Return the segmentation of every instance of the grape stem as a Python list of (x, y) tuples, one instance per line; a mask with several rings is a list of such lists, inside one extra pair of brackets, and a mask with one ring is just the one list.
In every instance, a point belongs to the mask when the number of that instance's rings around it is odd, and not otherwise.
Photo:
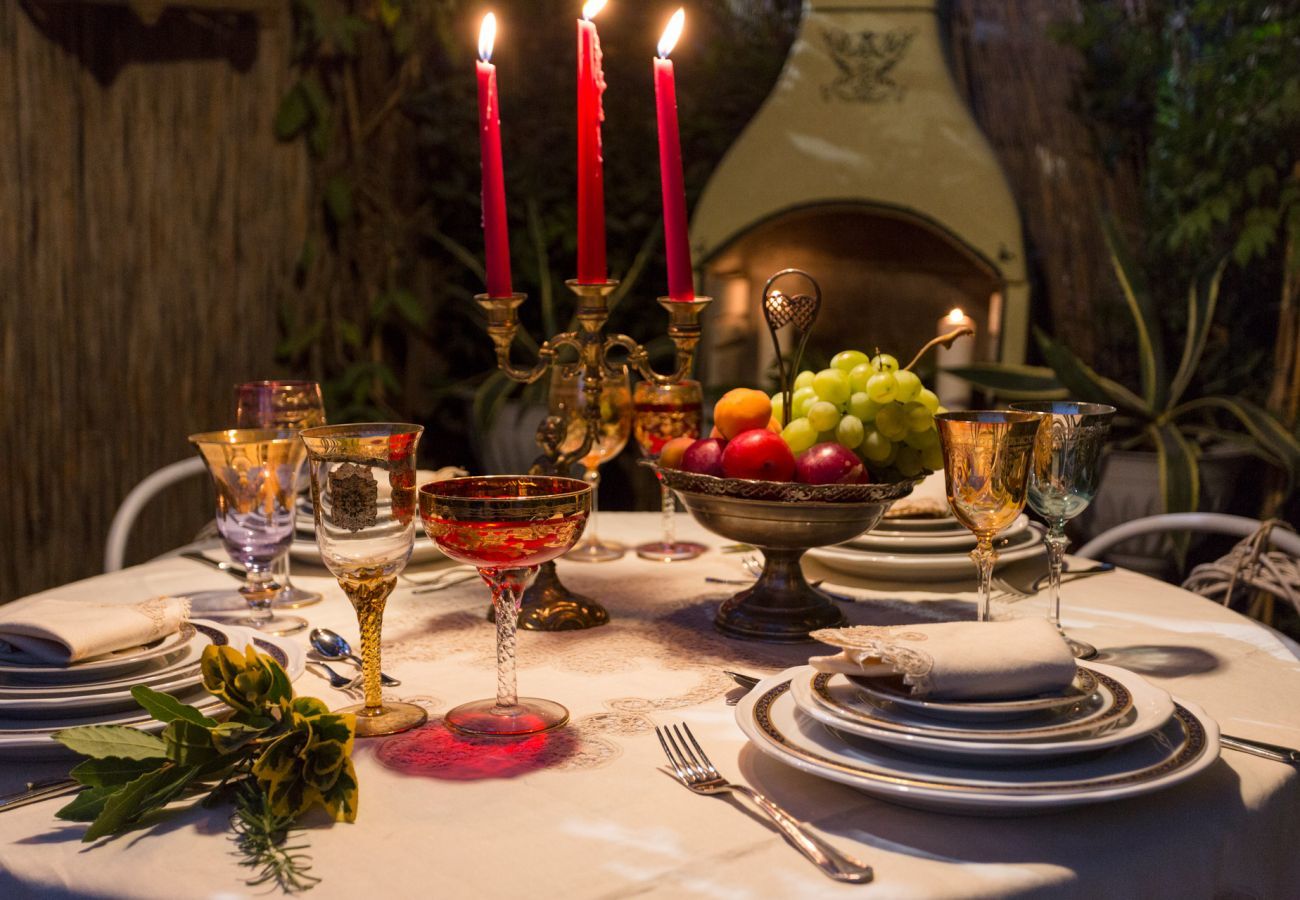
[(962, 337), (974, 334), (974, 329), (969, 326), (962, 326), (946, 334), (937, 337), (928, 342), (918, 351), (914, 357), (902, 370), (906, 371), (911, 370), (924, 356), (928, 351), (937, 346), (951, 347), (956, 340)]

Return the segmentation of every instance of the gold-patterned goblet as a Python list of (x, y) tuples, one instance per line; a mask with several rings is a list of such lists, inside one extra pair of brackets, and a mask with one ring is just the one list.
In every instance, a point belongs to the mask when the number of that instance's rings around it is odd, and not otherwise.
[(947, 499), (955, 517), (976, 536), (977, 544), (971, 555), (979, 570), (979, 597), (976, 621), (988, 621), (990, 616), (991, 579), (997, 556), (992, 544), (995, 535), (1010, 525), (1024, 510), (1033, 462), (1036, 436), (1043, 419), (1040, 414), (1014, 411), (944, 412), (935, 416), (944, 459)]
[(597, 532), (597, 496), (600, 481), (599, 466), (618, 456), (625, 446), (631, 434), (633, 411), (630, 381), (626, 368), (605, 368), (598, 393), (589, 386), (585, 368), (580, 365), (552, 369), (549, 395), (552, 414), (564, 416), (566, 423), (566, 435), (560, 451), (566, 453), (576, 452), (585, 440), (587, 425), (584, 411), (589, 403), (598, 403), (600, 410), (599, 432), (581, 462), (585, 470), (584, 478), (592, 487), (591, 512), (585, 539), (564, 556), (569, 560), (584, 562), (606, 562), (621, 558), (627, 550), (621, 544), (601, 540)]
[[(270, 601), (281, 589), (271, 574), (272, 561), (286, 551), (292, 540), (294, 508), (298, 480), (306, 452), (293, 431), (249, 429), (235, 429), (190, 435), (189, 440), (201, 454), (216, 488), (216, 522), (226, 550), (234, 562), (245, 568), (245, 583), (239, 590), (248, 605), (249, 616), (236, 622), (275, 635), (291, 634), (306, 628), (307, 622), (300, 617), (275, 615)], [(194, 595), (190, 600), (202, 609), (206, 596)]]
[(1039, 443), (1028, 491), (1028, 504), (1048, 522), (1044, 540), (1048, 553), (1050, 593), (1049, 619), (1062, 634), (1076, 658), (1091, 659), (1097, 655), (1096, 647), (1065, 634), (1060, 623), (1060, 589), (1064, 555), (1070, 541), (1064, 532), (1066, 521), (1083, 512), (1096, 494), (1100, 473), (1102, 452), (1116, 408), (1105, 404), (1068, 401), (1036, 401), (1010, 404), (1013, 410), (1043, 414), (1046, 418), (1039, 434)]
[(381, 636), (385, 604), (409, 558), (414, 543), (416, 449), (423, 427), (409, 424), (371, 423), (315, 427), (299, 432), (308, 452), (317, 541), (324, 563), (338, 581), (354, 607), (359, 622), (365, 704), (341, 710), (357, 715), (357, 736), (387, 735), (407, 730), (427, 721), (427, 711), (417, 705), (381, 697)]
[(474, 701), (455, 707), (446, 714), (445, 721), (450, 728), (470, 735), (511, 737), (542, 733), (566, 724), (569, 711), (555, 701), (517, 696), (516, 663), (517, 622), (522, 592), (540, 565), (568, 552), (581, 536), (592, 507), (593, 488), (583, 481), (564, 477), (507, 475), (449, 479), (422, 485), (419, 492), (420, 511), (427, 534), (448, 557), (476, 567), (492, 593), (497, 635), (497, 698)]
[[(326, 424), (325, 410), (319, 384), (313, 381), (293, 380), (262, 380), (241, 383), (235, 387), (236, 426), (240, 428), (270, 428), (295, 431)], [(290, 552), (287, 548), (272, 564), (272, 571), (281, 589), (272, 602), (278, 608), (299, 608), (320, 602), (323, 595), (319, 592), (298, 588), (292, 583), (290, 573)]]
[[(643, 454), (648, 458), (657, 458), (666, 442), (681, 437), (699, 438), (702, 426), (702, 390), (698, 381), (687, 380), (678, 383), (661, 384), (651, 381), (638, 381), (634, 391), (634, 436)], [(687, 560), (698, 557), (706, 548), (699, 543), (676, 540), (675, 495), (658, 475), (661, 492), (661, 518), (662, 536), (660, 540), (638, 545), (635, 549), (639, 557), (664, 562)]]

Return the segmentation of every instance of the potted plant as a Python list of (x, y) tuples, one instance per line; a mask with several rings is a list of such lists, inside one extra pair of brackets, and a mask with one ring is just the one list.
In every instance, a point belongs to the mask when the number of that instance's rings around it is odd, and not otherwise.
[[(1135, 390), (1094, 370), (1059, 340), (1035, 328), (1035, 339), (1047, 366), (976, 364), (949, 371), (1003, 399), (1070, 398), (1113, 405), (1118, 411), (1095, 510), (1083, 526), (1095, 532), (1135, 517), (1157, 513), (1195, 511), (1230, 494), (1236, 466), (1223, 464), (1225, 458), (1259, 459), (1283, 472), (1288, 493), (1300, 469), (1300, 441), (1275, 415), (1243, 397), (1223, 394), (1194, 394), (1189, 389), (1202, 360), (1218, 301), (1220, 284), (1226, 262), (1221, 262), (1208, 277), (1193, 279), (1187, 290), (1186, 331), (1177, 368), (1168, 368), (1156, 302), (1113, 229), (1106, 229), (1113, 264), (1137, 339), (1140, 386)], [(1219, 474), (1218, 483), (1206, 484), (1206, 473)]]

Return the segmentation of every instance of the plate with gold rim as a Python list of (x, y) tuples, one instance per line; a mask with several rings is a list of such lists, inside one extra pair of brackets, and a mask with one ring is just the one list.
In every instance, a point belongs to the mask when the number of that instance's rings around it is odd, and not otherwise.
[(1101, 752), (1044, 761), (1027, 766), (1004, 767), (935, 760), (835, 731), (800, 711), (791, 695), (791, 671), (768, 677), (742, 699), (735, 709), (738, 725), (757, 750), (802, 772), (844, 784), (899, 805), (960, 814), (987, 815), (1024, 815), (1142, 795), (1171, 787), (1201, 772), (1218, 758), (1218, 726), (1196, 704), (1181, 700), (1174, 702), (1174, 713), (1157, 732)]
[[(982, 739), (939, 737), (932, 731), (887, 721), (883, 716), (870, 716), (862, 706), (855, 717), (845, 717), (814, 700), (813, 685), (817, 673), (807, 666), (790, 670), (793, 698), (802, 712), (828, 726), (917, 754), (946, 759), (1015, 763), (1104, 749), (1137, 739), (1158, 730), (1175, 711), (1168, 693), (1135, 674), (1119, 668), (1097, 664), (1093, 668), (1098, 674), (1111, 679), (1112, 690), (1131, 694), (1131, 709), (1116, 708), (1120, 715), (1075, 734), (1058, 733), (1035, 736), (1016, 735), (1008, 738), (995, 734)], [(853, 688), (844, 683), (839, 692), (852, 692)]]
[(842, 675), (814, 672), (810, 675), (810, 691), (795, 691), (796, 704), (811, 702), (842, 719), (897, 732), (958, 740), (1028, 742), (1069, 739), (1114, 727), (1125, 721), (1134, 707), (1132, 694), (1121, 682), (1100, 673), (1089, 673), (1094, 689), (1069, 705), (1012, 719), (955, 723), (938, 721), (887, 701), (880, 701), (862, 692), (854, 680)]
[[(875, 528), (837, 546), (854, 549), (916, 553), (925, 553), (974, 549), (977, 540), (973, 532), (960, 525), (955, 529), (938, 532), (912, 531), (897, 532)], [(1030, 526), (1029, 516), (1022, 514), (1010, 525), (995, 536), (995, 546), (1004, 545), (1017, 538)]]
[(846, 676), (860, 691), (874, 700), (891, 703), (932, 719), (958, 722), (1005, 721), (1076, 704), (1094, 692), (1097, 687), (1097, 679), (1090, 669), (1080, 666), (1072, 683), (1066, 690), (1053, 694), (1041, 694), (1030, 697), (1001, 700), (939, 700), (915, 697), (900, 677), (870, 677)]
[[(805, 556), (837, 572), (868, 578), (885, 578), (898, 581), (951, 581), (976, 576), (976, 566), (968, 553), (947, 551), (936, 553), (925, 553), (859, 549), (840, 545), (807, 549)], [(998, 551), (997, 567), (1044, 554), (1041, 525), (1032, 524)]]

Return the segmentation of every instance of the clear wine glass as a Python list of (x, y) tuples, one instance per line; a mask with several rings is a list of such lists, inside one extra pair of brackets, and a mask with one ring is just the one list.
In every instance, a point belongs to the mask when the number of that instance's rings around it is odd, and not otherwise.
[(590, 403), (598, 403), (600, 410), (600, 432), (581, 461), (585, 470), (584, 478), (592, 488), (591, 510), (585, 539), (564, 556), (569, 560), (584, 562), (606, 562), (621, 558), (627, 550), (624, 546), (615, 542), (602, 541), (597, 534), (597, 495), (600, 481), (599, 466), (619, 455), (630, 437), (633, 416), (630, 382), (626, 368), (605, 369), (599, 396), (593, 396), (583, 365), (568, 367), (552, 369), (549, 399), (552, 413), (563, 416), (566, 421), (566, 435), (561, 447), (561, 452), (570, 453), (580, 448), (586, 436), (587, 422), (584, 412)]
[[(679, 437), (699, 438), (702, 426), (702, 391), (699, 382), (687, 380), (670, 384), (658, 384), (652, 381), (638, 381), (634, 391), (634, 436), (644, 456), (656, 458), (666, 442)], [(662, 536), (660, 540), (639, 545), (635, 549), (639, 557), (659, 561), (679, 561), (697, 558), (706, 548), (699, 543), (676, 540), (676, 511), (674, 494), (660, 478)]]
[[(241, 383), (235, 387), (236, 426), (242, 428), (270, 428), (297, 431), (326, 424), (325, 411), (319, 384), (311, 381), (291, 380), (263, 380)], [(271, 569), (282, 589), (272, 601), (279, 608), (299, 608), (320, 602), (323, 596), (320, 592), (301, 589), (292, 584), (290, 573), (290, 549), (286, 549), (274, 562)], [(308, 479), (304, 478), (299, 481), (305, 487)]]
[(946, 493), (954, 516), (976, 535), (977, 544), (971, 555), (979, 570), (980, 593), (977, 610), (977, 621), (988, 621), (990, 616), (991, 577), (998, 556), (992, 545), (995, 535), (1009, 526), (1024, 510), (1034, 453), (1035, 439), (1043, 417), (1037, 413), (993, 411), (944, 412), (935, 416), (944, 458)]
[(517, 622), (522, 593), (540, 565), (568, 552), (581, 536), (591, 510), (594, 489), (583, 481), (563, 477), (506, 475), (450, 479), (421, 486), (419, 494), (420, 510), (426, 533), (448, 557), (476, 567), (491, 591), (497, 634), (497, 696), (493, 699), (474, 701), (453, 708), (444, 717), (448, 727), (471, 735), (518, 736), (541, 733), (564, 725), (569, 711), (555, 701), (517, 696), (516, 661)]
[[(233, 562), (245, 568), (245, 583), (239, 591), (248, 605), (249, 615), (236, 623), (277, 635), (291, 634), (306, 628), (307, 622), (300, 617), (275, 615), (271, 600), (281, 590), (271, 571), (272, 561), (285, 552), (292, 540), (295, 497), (305, 451), (295, 432), (285, 430), (235, 429), (190, 435), (189, 439), (202, 457), (213, 480), (216, 493), (216, 523), (224, 545)], [(196, 599), (201, 608), (203, 597)]]
[(325, 564), (349, 598), (358, 616), (363, 670), (364, 704), (341, 710), (357, 715), (357, 736), (389, 735), (419, 726), (427, 720), (426, 710), (414, 704), (381, 697), (381, 636), (385, 604), (411, 554), (414, 541), (416, 451), (423, 427), (395, 422), (315, 427), (300, 432), (310, 463), (312, 499), (317, 543)]
[(1091, 659), (1097, 655), (1096, 647), (1065, 634), (1060, 625), (1060, 589), (1064, 555), (1070, 541), (1064, 532), (1066, 522), (1084, 511), (1096, 494), (1100, 473), (1102, 452), (1116, 408), (1110, 405), (1069, 401), (1035, 401), (1010, 404), (1013, 410), (1042, 414), (1046, 420), (1041, 430), (1028, 490), (1028, 504), (1048, 522), (1044, 540), (1048, 553), (1050, 593), (1049, 620), (1060, 630), (1077, 659)]

